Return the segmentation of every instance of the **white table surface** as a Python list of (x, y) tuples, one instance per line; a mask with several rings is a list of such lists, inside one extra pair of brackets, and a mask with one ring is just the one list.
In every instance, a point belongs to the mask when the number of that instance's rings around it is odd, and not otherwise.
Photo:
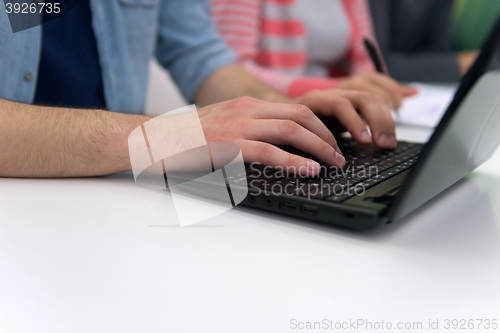
[[(314, 331), (291, 329), (291, 319), (306, 323), (326, 319), (338, 322), (361, 319), (377, 322), (422, 322), (425, 332), (429, 320), (439, 320), (440, 331), (444, 331), (444, 319), (491, 319), (500, 317), (500, 151), (487, 164), (403, 221), (375, 231), (359, 233), (241, 207), (200, 224), (185, 228), (178, 227), (170, 195), (135, 186), (131, 174), (120, 174), (102, 178), (46, 180), (0, 179), (0, 332), (279, 332)], [(401, 139), (426, 140), (426, 131), (399, 129)]]

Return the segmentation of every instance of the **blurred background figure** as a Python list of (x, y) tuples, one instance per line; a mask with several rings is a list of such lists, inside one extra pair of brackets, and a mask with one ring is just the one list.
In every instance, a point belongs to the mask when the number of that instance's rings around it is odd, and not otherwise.
[(456, 82), (474, 57), (474, 53), (456, 54), (452, 48), (453, 24), (452, 11), (454, 0), (370, 0), (370, 6), (377, 38), (388, 68), (392, 76), (401, 81), (442, 82)]
[(500, 8), (500, 0), (370, 0), (370, 7), (373, 19), (375, 32), (381, 49), (384, 55), (389, 72), (395, 79), (406, 82), (418, 81), (425, 82), (457, 82), (466, 72), (477, 58), (477, 52), (492, 26)]
[(311, 90), (336, 88), (368, 91), (376, 94), (385, 99), (391, 107), (398, 107), (403, 97), (417, 93), (415, 89), (403, 86), (385, 75), (376, 72), (363, 42), (364, 37), (375, 40), (368, 3), (363, 0), (211, 0), (211, 9), (216, 27), (227, 43), (235, 50), (240, 64), (247, 70), (262, 81), (277, 90), (291, 97), (298, 97)]

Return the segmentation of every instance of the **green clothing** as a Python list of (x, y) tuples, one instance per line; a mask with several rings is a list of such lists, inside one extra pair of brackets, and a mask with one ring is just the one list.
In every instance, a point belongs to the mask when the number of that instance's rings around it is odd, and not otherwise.
[(454, 51), (463, 51), (480, 49), (500, 13), (500, 0), (455, 0), (454, 16), (455, 18), (455, 30), (453, 44)]

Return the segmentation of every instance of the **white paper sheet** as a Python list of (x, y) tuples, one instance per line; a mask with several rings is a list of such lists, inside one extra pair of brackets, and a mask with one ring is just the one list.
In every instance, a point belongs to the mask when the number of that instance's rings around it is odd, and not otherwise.
[(393, 116), (397, 124), (427, 127), (436, 127), (453, 98), (456, 91), (456, 87), (450, 86), (434, 85), (418, 83), (411, 84), (411, 86), (416, 86), (420, 91), (418, 95), (411, 97), (405, 99), (398, 113), (393, 112)]

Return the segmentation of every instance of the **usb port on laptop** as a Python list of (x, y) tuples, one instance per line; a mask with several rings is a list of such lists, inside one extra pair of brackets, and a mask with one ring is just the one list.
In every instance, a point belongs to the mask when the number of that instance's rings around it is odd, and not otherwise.
[(318, 210), (318, 206), (306, 204), (305, 204), (303, 205), (302, 206), (302, 213), (304, 214), (313, 215), (317, 215)]
[(282, 201), (281, 203), (280, 201), (280, 209), (287, 211), (293, 211), (293, 213), (296, 209), (296, 204), (294, 203)]

